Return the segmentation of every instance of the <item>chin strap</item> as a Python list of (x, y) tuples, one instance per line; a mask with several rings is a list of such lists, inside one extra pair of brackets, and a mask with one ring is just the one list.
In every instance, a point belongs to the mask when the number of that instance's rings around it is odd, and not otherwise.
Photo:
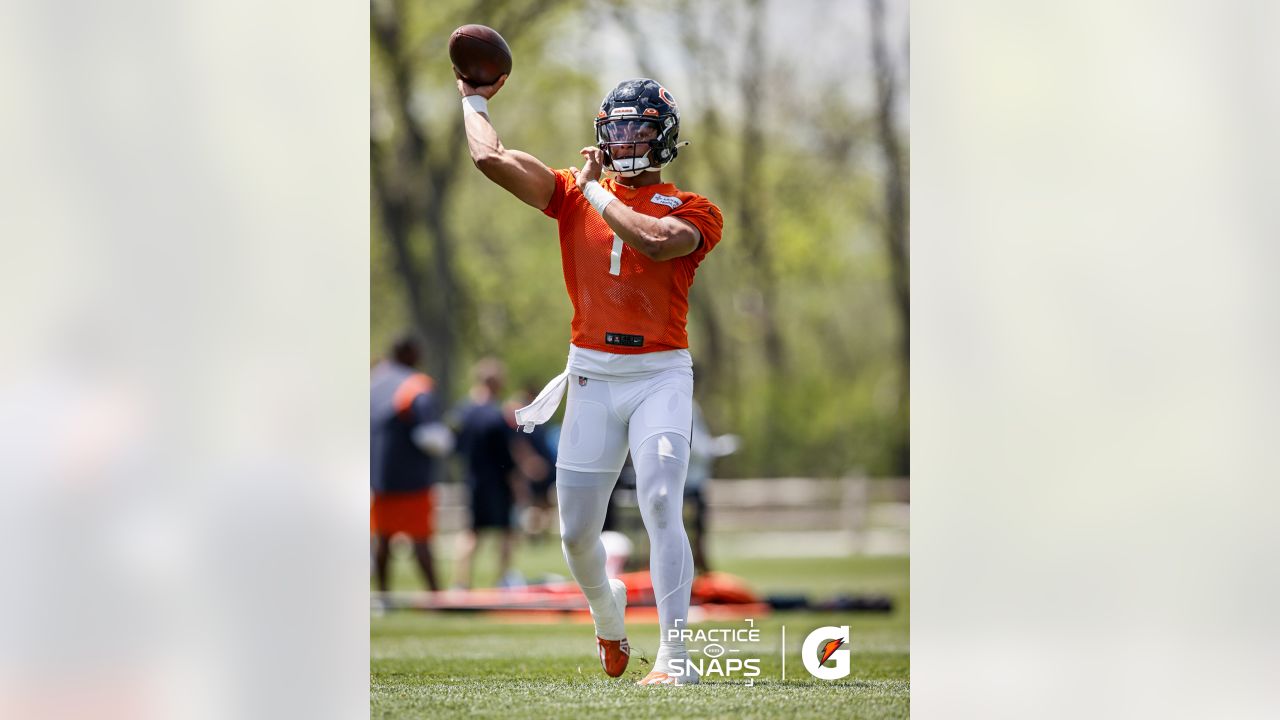
[[(648, 165), (642, 168), (625, 171), (616, 170), (613, 166), (613, 160), (606, 169), (623, 177), (634, 177), (648, 171), (653, 171), (660, 170), (665, 167), (665, 163), (661, 165)], [(674, 146), (677, 150), (690, 144), (690, 141), (686, 140), (678, 143)]]
[(660, 169), (661, 166), (655, 166), (649, 163), (647, 158), (641, 158), (646, 160), (646, 164), (642, 167), (625, 170), (621, 170), (617, 168), (617, 160), (611, 161), (608, 169), (623, 177), (634, 177), (648, 171)]

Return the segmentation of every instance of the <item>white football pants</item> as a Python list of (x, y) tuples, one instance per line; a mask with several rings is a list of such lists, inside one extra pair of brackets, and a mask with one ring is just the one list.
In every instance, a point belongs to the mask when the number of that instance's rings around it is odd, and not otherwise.
[(565, 421), (561, 432), (557, 468), (557, 491), (564, 554), (571, 571), (589, 601), (600, 638), (621, 640), (625, 631), (616, 620), (605, 568), (605, 553), (600, 539), (609, 497), (630, 449), (637, 478), (638, 503), (650, 540), (650, 568), (663, 639), (676, 620), (687, 621), (693, 570), (692, 554), (682, 519), (683, 489), (688, 467), (692, 416), (693, 373), (687, 368), (666, 371), (645, 379), (625, 382), (569, 377)]

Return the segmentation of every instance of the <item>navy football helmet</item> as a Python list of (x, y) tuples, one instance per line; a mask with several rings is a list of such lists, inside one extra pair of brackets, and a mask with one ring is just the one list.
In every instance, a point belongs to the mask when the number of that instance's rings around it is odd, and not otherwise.
[(604, 155), (604, 168), (626, 177), (632, 177), (646, 171), (657, 170), (674, 160), (678, 152), (679, 112), (676, 101), (668, 91), (654, 80), (642, 78), (622, 82), (607, 94), (602, 103), (595, 122), (597, 142)]

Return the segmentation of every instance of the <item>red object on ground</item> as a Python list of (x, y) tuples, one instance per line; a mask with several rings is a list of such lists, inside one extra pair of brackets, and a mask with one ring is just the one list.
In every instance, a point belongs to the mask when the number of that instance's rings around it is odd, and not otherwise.
[[(751, 604), (764, 602), (742, 579), (726, 573), (710, 572), (695, 577), (692, 582), (691, 591), (691, 604), (696, 605), (711, 603), (718, 604)], [(619, 578), (627, 585), (628, 605), (651, 606), (656, 605), (650, 573), (646, 571), (620, 574)], [(572, 583), (567, 583), (573, 591), (578, 591), (577, 586)]]
[[(592, 622), (586, 600), (576, 583), (568, 581), (520, 588), (497, 589), (395, 592), (382, 596), (390, 606), (423, 610), (489, 612), (497, 619), (515, 622), (561, 621)], [(770, 605), (758, 597), (739, 577), (723, 573), (709, 573), (694, 579), (691, 590), (690, 622), (740, 619), (744, 617), (764, 617), (772, 611)], [(627, 620), (631, 622), (658, 622), (651, 577), (647, 571), (620, 575), (628, 590)]]

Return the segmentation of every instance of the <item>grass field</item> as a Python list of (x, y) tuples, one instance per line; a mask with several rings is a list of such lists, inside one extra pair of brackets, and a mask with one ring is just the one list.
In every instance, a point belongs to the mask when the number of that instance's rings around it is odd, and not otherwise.
[[(557, 621), (545, 624), (502, 624), (481, 616), (393, 612), (371, 618), (371, 718), (626, 718), (719, 717), (732, 718), (905, 718), (909, 716), (909, 562), (907, 558), (747, 559), (728, 556), (717, 562), (717, 569), (740, 575), (762, 592), (801, 592), (819, 597), (837, 591), (887, 593), (895, 599), (892, 614), (780, 612), (756, 621), (763, 642), (746, 648), (761, 658), (761, 674), (752, 688), (735, 681), (708, 680), (691, 687), (637, 687), (633, 683), (647, 672), (657, 644), (657, 625), (628, 623), (633, 650), (631, 665), (623, 678), (605, 677), (596, 658), (591, 625)], [(798, 651), (805, 635), (817, 626), (849, 624), (852, 674), (844, 680), (828, 682), (812, 678), (803, 668)], [(526, 549), (517, 565), (528, 576), (567, 572), (553, 542)], [(394, 585), (406, 589), (420, 586), (403, 557), (397, 562)], [(781, 680), (780, 630), (786, 629), (786, 681)], [(477, 579), (482, 583), (491, 580), (491, 563), (481, 562)], [(744, 622), (713, 622), (691, 627), (746, 627)]]

